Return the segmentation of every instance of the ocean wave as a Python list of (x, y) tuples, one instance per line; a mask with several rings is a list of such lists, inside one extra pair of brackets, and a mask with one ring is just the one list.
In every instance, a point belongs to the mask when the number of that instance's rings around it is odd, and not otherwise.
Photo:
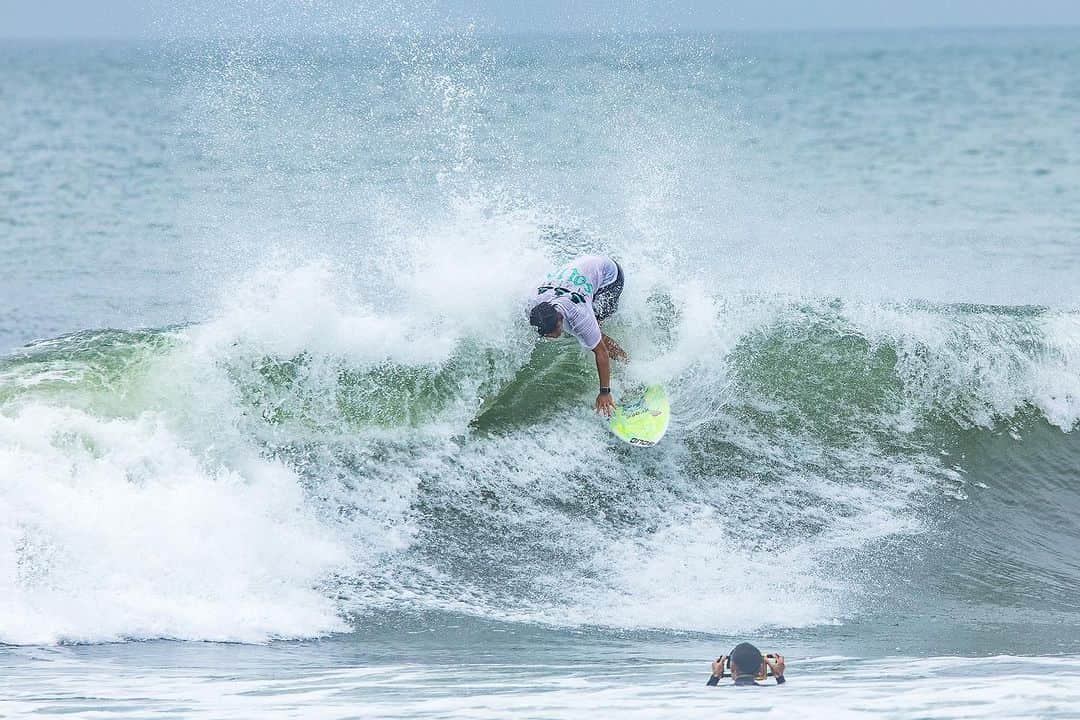
[[(858, 613), (894, 563), (879, 562), (894, 544), (958, 516), (941, 508), (969, 507), (975, 481), (991, 492), (1016, 493), (972, 478), (971, 438), (1035, 435), (1075, 460), (1072, 431), (1080, 418), (1080, 315), (1043, 309), (711, 295), (690, 283), (675, 288), (643, 278), (610, 330), (635, 356), (617, 382), (664, 381), (671, 390), (675, 419), (666, 442), (648, 452), (616, 445), (588, 408), (594, 382), (588, 358), (566, 346), (534, 342), (511, 298), (532, 265), (503, 256), (505, 276), (485, 288), (496, 311), (478, 318), (474, 296), (431, 289), (436, 278), (473, 260), (449, 253), (428, 260), (427, 276), (390, 304), (350, 291), (327, 263), (259, 274), (235, 288), (216, 319), (186, 326), (134, 332), (88, 331), (35, 343), (0, 359), (0, 583), (5, 602), (0, 641), (16, 643), (163, 637), (252, 641), (338, 632), (388, 609), (434, 609), (542, 623), (723, 632), (835, 622)], [(1064, 587), (1078, 575), (1075, 563), (1037, 555), (1013, 580), (1052, 575)], [(761, 611), (717, 613), (700, 599), (739, 593), (771, 598)], [(1031, 548), (1036, 535), (998, 509), (990, 513)]]

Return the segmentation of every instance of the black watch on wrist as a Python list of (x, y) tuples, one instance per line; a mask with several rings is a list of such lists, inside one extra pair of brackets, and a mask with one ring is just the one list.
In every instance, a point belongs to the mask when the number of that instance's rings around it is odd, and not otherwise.
[(603, 395), (606, 394), (610, 394), (611, 392), (611, 388), (602, 386), (599, 389), (599, 394)]

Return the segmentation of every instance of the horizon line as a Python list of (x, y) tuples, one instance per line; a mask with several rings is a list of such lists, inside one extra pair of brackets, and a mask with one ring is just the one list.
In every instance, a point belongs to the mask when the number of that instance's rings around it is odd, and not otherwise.
[(405, 32), (375, 30), (357, 33), (298, 32), (277, 33), (258, 35), (249, 33), (172, 35), (154, 32), (106, 34), (98, 33), (70, 33), (50, 34), (26, 33), (0, 34), (0, 41), (44, 41), (199, 40), (214, 41), (240, 39), (319, 39), (353, 37), (371, 37), (380, 39), (421, 36), (438, 37), (459, 35), (468, 30), (478, 37), (548, 37), (679, 36), (798, 34), (810, 35), (933, 32), (1021, 31), (1029, 30), (1064, 31), (1080, 29), (1080, 22), (1060, 24), (1033, 23), (1029, 24), (967, 24), (876, 26), (802, 27), (760, 27), (703, 29), (627, 30), (621, 29), (575, 30), (540, 29), (478, 30), (475, 25), (452, 29)]

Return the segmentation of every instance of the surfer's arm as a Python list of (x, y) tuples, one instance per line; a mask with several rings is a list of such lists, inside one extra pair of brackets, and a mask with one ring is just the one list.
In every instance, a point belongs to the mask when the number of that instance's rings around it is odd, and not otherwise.
[(602, 342), (606, 347), (610, 357), (617, 360), (626, 361), (629, 359), (627, 353), (611, 338), (605, 334), (602, 334)]
[(600, 386), (609, 391), (599, 393), (595, 403), (595, 409), (605, 415), (610, 415), (613, 408), (613, 402), (610, 391), (610, 359), (607, 344), (602, 340), (593, 348)]

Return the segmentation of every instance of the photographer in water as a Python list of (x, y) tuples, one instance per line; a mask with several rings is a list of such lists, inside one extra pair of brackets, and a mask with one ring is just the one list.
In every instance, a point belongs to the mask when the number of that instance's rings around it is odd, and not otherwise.
[(759, 680), (763, 680), (770, 675), (775, 678), (777, 685), (784, 683), (785, 660), (781, 654), (762, 654), (758, 648), (751, 644), (745, 642), (736, 646), (728, 656), (723, 656), (712, 662), (712, 673), (706, 686), (716, 686), (726, 673), (726, 669), (730, 667), (730, 674), (736, 686), (760, 686)]

